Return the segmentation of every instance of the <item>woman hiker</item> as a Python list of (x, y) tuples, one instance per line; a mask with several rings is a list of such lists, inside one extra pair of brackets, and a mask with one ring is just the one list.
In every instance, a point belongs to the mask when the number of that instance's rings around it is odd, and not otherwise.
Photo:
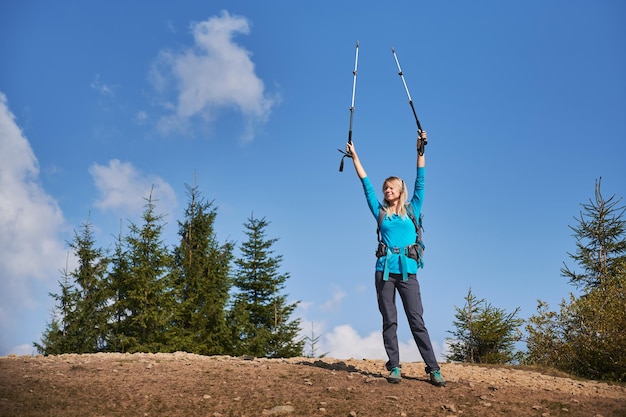
[[(351, 141), (346, 146), (346, 153), (351, 156), (356, 172), (362, 183), (369, 208), (376, 219), (382, 219), (379, 223), (379, 245), (375, 273), (375, 284), (379, 308), (383, 320), (383, 340), (388, 359), (385, 366), (390, 373), (387, 379), (392, 383), (401, 382), (401, 370), (397, 334), (397, 312), (395, 300), (396, 290), (400, 295), (412, 334), (426, 366), (426, 373), (430, 375), (430, 382), (437, 386), (445, 386), (446, 382), (442, 377), (423, 318), (423, 310), (419, 284), (416, 277), (417, 269), (422, 266), (419, 256), (412, 255), (407, 248), (416, 243), (417, 225), (414, 220), (419, 218), (423, 202), (424, 186), (425, 156), (418, 151), (417, 162), (417, 172), (413, 196), (409, 203), (407, 189), (403, 180), (393, 176), (386, 179), (383, 184), (384, 199), (382, 204), (378, 201), (374, 188), (363, 167), (356, 152), (354, 145)], [(418, 137), (418, 148), (421, 140), (426, 143), (426, 131), (421, 131)], [(410, 218), (411, 211), (414, 217)]]

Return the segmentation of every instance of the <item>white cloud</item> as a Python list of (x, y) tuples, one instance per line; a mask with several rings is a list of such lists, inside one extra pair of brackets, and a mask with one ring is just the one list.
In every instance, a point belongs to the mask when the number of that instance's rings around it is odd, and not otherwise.
[(27, 139), (16, 123), (15, 118), (8, 106), (6, 96), (0, 92), (0, 346), (0, 350), (5, 350), (9, 336), (16, 328), (17, 319), (26, 311), (41, 308), (40, 302), (41, 298), (47, 299), (47, 293), (58, 277), (60, 268), (65, 264), (66, 255), (63, 240), (59, 235), (64, 226), (64, 218), (56, 201), (46, 193), (38, 181), (39, 173), (38, 162)]
[(306, 314), (308, 310), (314, 306), (314, 303), (309, 301), (300, 301), (298, 304), (298, 310), (302, 310), (303, 314)]
[(90, 84), (91, 88), (92, 88), (97, 91), (101, 94), (107, 96), (111, 96), (113, 95), (113, 91), (111, 87), (105, 84), (100, 81), (100, 75), (96, 74), (94, 81)]
[(15, 347), (11, 349), (11, 353), (18, 356), (33, 356), (37, 354), (37, 349), (32, 346), (34, 345), (30, 344), (24, 344), (16, 346)]
[(340, 306), (342, 301), (347, 294), (338, 287), (333, 287), (332, 298), (327, 301), (322, 305), (320, 306), (320, 310), (325, 311), (333, 310), (337, 310)]
[(205, 21), (192, 24), (191, 31), (194, 38), (194, 46), (181, 51), (161, 51), (157, 63), (151, 71), (151, 79), (157, 90), (164, 92), (168, 87), (172, 78), (176, 86), (176, 102), (173, 113), (163, 116), (160, 121), (160, 126), (163, 131), (184, 130), (192, 118), (199, 117), (205, 122), (213, 121), (221, 109), (236, 109), (244, 116), (246, 123), (246, 130), (243, 134), (244, 140), (251, 140), (254, 136), (256, 127), (266, 121), (277, 99), (266, 94), (263, 81), (257, 76), (250, 52), (232, 41), (235, 34), (248, 34), (250, 30), (249, 21), (243, 17), (231, 15), (224, 10), (221, 15), (212, 17)]
[[(312, 347), (309, 338), (318, 338), (315, 348), (317, 355), (323, 354), (330, 358), (341, 359), (373, 359), (388, 360), (382, 337), (382, 330), (376, 330), (362, 337), (350, 324), (333, 325), (324, 320), (312, 321), (306, 318), (316, 304), (310, 302), (300, 305), (298, 310), (301, 327), (299, 337), (306, 340), (305, 354), (310, 355)], [(416, 344), (409, 332), (407, 341), (399, 341), (400, 358), (402, 362), (423, 362)], [(335, 285), (332, 291), (331, 298), (319, 307), (319, 311), (332, 312), (339, 310), (343, 301), (348, 294)], [(432, 346), (438, 361), (444, 361), (441, 343), (431, 340)], [(398, 331), (398, 337), (401, 338), (403, 333), (409, 330)], [(443, 348), (447, 350), (447, 345)], [(328, 331), (331, 326), (332, 330)]]
[[(325, 334), (321, 338), (318, 348), (318, 352), (327, 352), (327, 356), (336, 359), (375, 359), (388, 360), (383, 343), (381, 331), (375, 331), (365, 336), (359, 335), (354, 328), (347, 324), (334, 327), (331, 333)], [(399, 341), (400, 358), (402, 362), (424, 362), (413, 339), (410, 339), (404, 342)], [(434, 341), (431, 341), (438, 361), (442, 361), (442, 350), (440, 345)]]
[(148, 113), (145, 111), (138, 111), (135, 116), (135, 120), (138, 125), (144, 125), (148, 119)]
[(103, 210), (122, 211), (129, 214), (137, 214), (144, 211), (147, 199), (152, 194), (153, 202), (157, 203), (158, 213), (167, 213), (172, 212), (176, 205), (176, 198), (172, 187), (160, 177), (152, 175), (146, 175), (135, 169), (131, 163), (113, 159), (106, 165), (93, 164), (89, 169), (101, 197), (93, 205)]
[(176, 28), (174, 24), (171, 20), (168, 20), (166, 24), (166, 25), (168, 29), (171, 33), (175, 33), (177, 32)]
[(325, 334), (323, 338), (323, 350), (329, 352), (328, 356), (333, 358), (342, 359), (348, 359), (352, 358), (361, 359), (365, 358), (370, 359), (386, 359), (381, 332), (373, 332), (363, 338), (349, 325), (339, 325), (334, 328), (331, 333)]

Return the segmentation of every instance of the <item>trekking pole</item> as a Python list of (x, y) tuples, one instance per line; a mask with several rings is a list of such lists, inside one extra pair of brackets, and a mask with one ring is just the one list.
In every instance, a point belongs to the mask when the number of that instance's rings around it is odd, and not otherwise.
[(398, 73), (402, 80), (413, 114), (414, 115), (418, 130), (418, 142), (419, 140), (418, 148), (418, 152), (420, 156), (424, 154), (424, 148), (427, 143), (427, 139), (422, 139), (420, 136), (422, 130), (412, 99), (406, 82), (396, 54), (394, 48), (392, 48), (392, 53), (393, 53), (398, 70)]
[[(355, 96), (356, 84), (357, 72), (359, 47), (359, 43), (357, 40), (356, 46), (355, 61), (353, 73), (352, 97), (351, 101), (349, 130), (348, 139), (348, 144), (352, 144), (352, 132), (353, 120), (354, 108)], [(344, 158), (347, 157), (351, 158), (353, 156), (348, 152), (346, 152), (340, 149), (337, 150), (343, 154), (340, 164), (339, 171), (342, 172), (344, 164)]]

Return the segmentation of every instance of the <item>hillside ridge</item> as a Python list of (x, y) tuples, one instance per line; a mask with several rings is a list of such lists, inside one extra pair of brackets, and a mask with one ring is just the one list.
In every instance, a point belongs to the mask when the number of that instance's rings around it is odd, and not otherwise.
[(403, 381), (399, 384), (388, 384), (383, 360), (316, 358), (303, 357), (279, 359), (199, 355), (176, 351), (176, 353), (125, 353), (69, 354), (50, 356), (0, 356), (0, 416), (170, 416), (250, 417), (267, 415), (364, 417), (369, 416), (502, 416), (574, 416), (611, 417), (626, 416), (626, 386), (583, 380), (521, 368), (442, 363), (441, 371), (449, 386), (441, 388), (430, 385), (422, 362), (403, 363)]

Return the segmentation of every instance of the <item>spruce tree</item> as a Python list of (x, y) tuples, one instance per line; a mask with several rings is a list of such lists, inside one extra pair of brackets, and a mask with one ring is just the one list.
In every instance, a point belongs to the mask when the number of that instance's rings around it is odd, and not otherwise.
[(523, 324), (523, 320), (516, 317), (519, 312), (519, 307), (510, 313), (498, 308), (494, 307), (483, 299), (479, 299), (472, 293), (470, 288), (465, 299), (466, 303), (463, 308), (455, 307), (456, 311), (454, 324), (457, 330), (449, 331), (455, 338), (448, 338), (449, 342), (450, 354), (446, 355), (449, 360), (474, 363), (509, 363), (516, 360), (514, 349), (515, 342), (520, 341), (519, 327)]
[(35, 346), (43, 353), (93, 353), (106, 349), (108, 322), (107, 312), (108, 294), (105, 280), (108, 261), (102, 249), (96, 247), (91, 223), (87, 221), (81, 225), (80, 233), (75, 231), (73, 241), (69, 242), (69, 246), (73, 251), (78, 263), (77, 267), (68, 274), (65, 270), (60, 294), (51, 294), (56, 301), (61, 317), (57, 318), (53, 315), (53, 319), (44, 335), (43, 345)]
[(70, 279), (70, 274), (68, 270), (66, 261), (66, 268), (62, 271), (62, 278), (59, 282), (60, 290), (60, 294), (52, 293), (48, 294), (55, 300), (55, 304), (51, 313), (51, 321), (47, 324), (40, 341), (41, 343), (34, 342), (33, 346), (37, 349), (38, 353), (46, 355), (53, 355), (67, 353), (71, 352), (72, 341), (68, 338), (68, 331), (70, 315), (76, 304), (76, 297), (77, 293)]
[(108, 285), (111, 297), (111, 302), (109, 306), (109, 336), (108, 347), (110, 351), (117, 352), (126, 352), (129, 346), (134, 345), (135, 341), (130, 341), (127, 332), (129, 321), (129, 302), (128, 297), (130, 285), (132, 282), (130, 275), (130, 270), (128, 254), (126, 250), (122, 233), (122, 226), (120, 221), (120, 231), (117, 237), (114, 251), (110, 258), (110, 271), (107, 277)]
[(626, 208), (617, 206), (622, 199), (616, 199), (615, 195), (608, 199), (602, 197), (599, 179), (595, 187), (595, 200), (584, 205), (576, 226), (570, 227), (575, 233), (577, 251), (573, 254), (567, 253), (583, 271), (578, 274), (565, 265), (561, 270), (561, 275), (569, 279), (571, 284), (583, 291), (579, 298), (570, 293), (569, 301), (562, 300), (559, 313), (549, 311), (547, 304), (539, 299), (538, 314), (529, 319), (526, 362), (530, 364), (548, 366), (580, 376), (595, 379), (626, 380), (626, 338), (624, 330), (626, 326), (626, 239), (624, 215)]
[(236, 268), (234, 283), (237, 290), (230, 314), (233, 336), (233, 353), (239, 355), (248, 355), (260, 357), (290, 357), (303, 355), (304, 340), (297, 340), (300, 329), (300, 319), (289, 320), (299, 302), (288, 304), (286, 295), (282, 293), (290, 274), (279, 272), (283, 257), (274, 253), (273, 246), (278, 239), (266, 238), (266, 229), (269, 223), (265, 218), (257, 219), (252, 215), (244, 225), (248, 240), (240, 246), (241, 256), (235, 260)]
[(561, 271), (562, 276), (569, 278), (570, 283), (586, 291), (600, 287), (606, 280), (616, 276), (619, 272), (621, 266), (626, 260), (626, 242), (624, 238), (626, 227), (626, 221), (623, 217), (626, 208), (617, 206), (622, 199), (616, 199), (615, 195), (605, 200), (601, 193), (601, 177), (595, 184), (595, 201), (589, 200), (589, 203), (581, 204), (583, 210), (580, 214), (579, 218), (575, 218), (577, 224), (569, 227), (574, 233), (577, 248), (574, 254), (568, 253), (569, 257), (582, 268), (582, 272), (574, 272), (565, 264)]
[(126, 238), (126, 242), (128, 254), (128, 281), (123, 283), (126, 291), (124, 302), (127, 316), (124, 321), (122, 332), (128, 345), (126, 349), (131, 352), (137, 351), (156, 352), (171, 350), (168, 338), (170, 334), (174, 304), (171, 279), (172, 267), (171, 256), (168, 249), (162, 240), (163, 222), (163, 215), (155, 215), (155, 205), (151, 192), (146, 204), (146, 208), (142, 216), (143, 224), (141, 228), (132, 222), (129, 227), (129, 234)]
[(233, 256), (233, 243), (229, 242), (222, 244), (218, 242), (214, 228), (217, 212), (212, 203), (201, 198), (196, 186), (192, 187), (187, 186), (189, 202), (185, 212), (185, 221), (179, 223), (180, 244), (174, 249), (174, 258), (176, 267), (175, 284), (178, 304), (176, 310), (173, 332), (174, 336), (173, 345), (179, 350), (201, 354), (224, 354), (229, 346), (228, 340), (229, 334), (225, 313), (232, 284), (230, 269)]
[(568, 347), (567, 361), (563, 362), (564, 370), (587, 378), (609, 380), (626, 381), (626, 314), (626, 276), (623, 271), (581, 297), (570, 302), (562, 312), (565, 319), (564, 334)]
[(78, 259), (78, 267), (71, 275), (79, 291), (75, 308), (70, 317), (70, 327), (75, 334), (76, 344), (73, 350), (76, 353), (93, 353), (106, 349), (107, 332), (108, 328), (107, 306), (109, 295), (106, 283), (106, 275), (109, 262), (102, 249), (96, 247), (91, 223), (85, 222), (82, 227), (81, 233), (76, 233), (74, 240), (70, 245)]
[[(554, 368), (559, 369), (566, 369), (567, 358), (571, 356), (563, 332), (565, 326), (566, 314), (561, 314), (550, 310), (550, 307), (547, 302), (538, 299), (537, 313), (529, 318), (526, 326), (527, 336), (526, 343), (527, 351), (525, 354), (524, 362), (528, 364)], [(561, 312), (565, 313), (568, 305), (563, 299), (561, 305)], [(574, 297), (572, 296), (571, 301), (574, 301)]]

